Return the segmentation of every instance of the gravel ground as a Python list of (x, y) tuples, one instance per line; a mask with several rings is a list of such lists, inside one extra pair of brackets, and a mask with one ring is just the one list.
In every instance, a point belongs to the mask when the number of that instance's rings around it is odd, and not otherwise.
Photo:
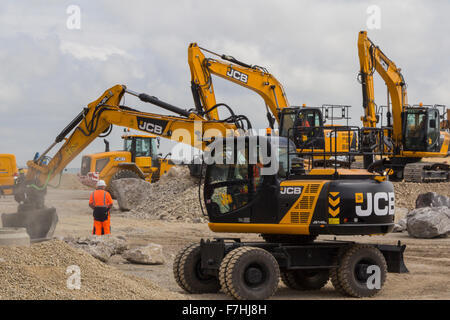
[[(80, 249), (76, 249), (59, 240), (53, 240), (26, 247), (0, 247), (0, 299), (105, 299), (109, 300), (120, 299), (181, 299), (181, 295), (162, 288), (148, 280), (125, 274), (117, 269), (107, 265), (94, 258)], [(81, 283), (80, 289), (68, 289), (66, 282), (72, 273), (66, 274), (67, 267), (74, 265), (80, 267)]]

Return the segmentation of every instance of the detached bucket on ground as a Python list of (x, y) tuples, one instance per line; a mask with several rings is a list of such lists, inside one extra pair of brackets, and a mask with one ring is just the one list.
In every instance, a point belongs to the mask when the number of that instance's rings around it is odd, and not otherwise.
[(3, 227), (8, 228), (25, 228), (30, 238), (31, 242), (36, 242), (48, 240), (52, 238), (58, 221), (58, 217), (56, 213), (56, 209), (52, 207), (53, 208), (47, 208), (34, 210), (20, 211), (16, 213), (8, 214), (2, 214), (1, 218)]

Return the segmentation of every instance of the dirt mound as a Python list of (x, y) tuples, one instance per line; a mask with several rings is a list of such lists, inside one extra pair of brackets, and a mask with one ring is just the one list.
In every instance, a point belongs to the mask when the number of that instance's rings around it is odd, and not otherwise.
[(417, 197), (421, 194), (429, 192), (435, 192), (441, 195), (445, 196), (450, 197), (450, 183), (424, 183), (402, 182), (394, 182), (395, 193), (396, 197), (396, 206), (410, 209), (414, 209)]
[(91, 190), (93, 189), (89, 187), (82, 184), (76, 174), (68, 173), (63, 173), (60, 180), (60, 176), (58, 175), (51, 180), (49, 184), (52, 186), (57, 187), (61, 189), (76, 190)]
[[(82, 250), (74, 248), (60, 240), (53, 240), (43, 243), (35, 244), (30, 247), (0, 247), (0, 299), (129, 299), (186, 299), (181, 294), (173, 293), (160, 287), (148, 280), (124, 274), (120, 271), (101, 262)], [(67, 285), (68, 278), (74, 273), (66, 273), (67, 268), (72, 265), (79, 266), (81, 275), (81, 289), (69, 289)]]
[[(202, 214), (198, 198), (198, 180), (190, 176), (189, 169), (186, 167), (174, 167), (166, 174), (162, 176), (158, 182), (149, 185), (146, 189), (144, 195), (140, 194), (140, 201), (126, 214), (145, 219), (158, 219), (170, 221), (197, 222), (206, 222), (205, 218)], [(140, 189), (134, 192), (139, 193)]]

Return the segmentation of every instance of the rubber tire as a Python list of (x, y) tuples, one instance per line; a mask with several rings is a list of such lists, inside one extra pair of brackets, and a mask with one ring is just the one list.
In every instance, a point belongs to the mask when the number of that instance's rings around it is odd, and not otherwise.
[(232, 294), (230, 289), (227, 284), (226, 279), (226, 271), (232, 258), (235, 252), (231, 251), (230, 252), (226, 254), (222, 261), (220, 265), (219, 272), (219, 280), (222, 292), (227, 295), (232, 297)]
[[(345, 295), (352, 297), (371, 297), (378, 293), (381, 289), (386, 279), (387, 271), (387, 265), (384, 257), (380, 250), (373, 246), (369, 245), (357, 244), (349, 248), (343, 255), (338, 268), (337, 269), (337, 279), (340, 288)], [(357, 263), (363, 259), (368, 260), (373, 264), (378, 266), (380, 269), (380, 288), (369, 289), (366, 283), (362, 283), (356, 278), (354, 270)]]
[[(338, 277), (338, 267), (330, 269), (330, 280), (332, 284), (336, 291), (343, 295), (347, 295), (346, 294), (342, 286)], [(339, 250), (338, 254), (334, 259), (333, 264), (339, 266), (342, 257), (348, 248), (344, 248)]]
[(199, 265), (201, 262), (201, 249), (200, 244), (196, 243), (186, 247), (176, 256), (173, 267), (175, 279), (182, 289), (190, 293), (217, 293), (220, 289), (220, 284), (218, 278), (213, 276), (200, 275)]
[(280, 234), (261, 234), (261, 236), (266, 242), (271, 243), (279, 243), (300, 244), (310, 243), (312, 242), (319, 236), (317, 235), (302, 235)]
[[(220, 269), (221, 271), (219, 276), (224, 284), (222, 286), (225, 292), (233, 298), (239, 300), (261, 300), (269, 298), (274, 294), (278, 287), (280, 273), (278, 264), (274, 257), (270, 253), (263, 249), (254, 247), (247, 247), (243, 246), (231, 251), (227, 256)], [(263, 270), (263, 282), (253, 287), (249, 286), (245, 280), (245, 272), (248, 266), (256, 264)]]
[[(281, 278), (284, 284), (288, 287), (295, 290), (318, 290), (325, 286), (329, 279), (329, 269), (321, 269), (319, 270), (293, 270), (285, 271), (281, 272)], [(310, 271), (314, 273), (314, 275), (309, 275)]]
[(177, 283), (183, 290), (187, 291), (182, 281), (181, 282), (180, 269), (180, 263), (181, 259), (187, 250), (191, 247), (197, 245), (197, 243), (191, 243), (180, 250), (175, 257), (173, 264), (173, 272), (174, 278)]
[(115, 180), (126, 178), (131, 178), (142, 179), (137, 173), (131, 170), (125, 169), (121, 170), (120, 170), (113, 175), (107, 187), (107, 191), (110, 193), (112, 198), (115, 199), (117, 198), (115, 194), (114, 193), (112, 186), (112, 182)]

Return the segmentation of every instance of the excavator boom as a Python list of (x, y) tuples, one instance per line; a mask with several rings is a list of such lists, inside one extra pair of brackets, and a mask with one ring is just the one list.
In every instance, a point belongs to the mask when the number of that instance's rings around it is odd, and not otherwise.
[[(112, 125), (122, 126), (187, 144), (202, 150), (217, 137), (226, 137), (238, 134), (239, 125), (244, 117), (240, 116), (232, 117), (225, 120), (208, 120), (197, 114), (169, 104), (147, 94), (141, 94), (128, 90), (124, 85), (117, 85), (105, 91), (97, 100), (92, 102), (63, 129), (49, 148), (41, 155), (34, 160), (27, 162), (28, 168), (27, 174), (19, 179), (14, 188), (15, 199), (19, 203), (18, 214), (2, 214), (3, 227), (26, 227), (32, 239), (43, 239), (51, 237), (57, 222), (57, 217), (55, 209), (45, 207), (44, 199), (48, 182), (54, 177), (62, 172), (66, 166), (96, 138), (107, 132)], [(119, 104), (125, 92), (137, 96), (140, 100), (154, 104), (169, 111), (177, 113), (179, 117), (143, 112)], [(64, 142), (51, 159), (48, 154), (59, 142)]]

